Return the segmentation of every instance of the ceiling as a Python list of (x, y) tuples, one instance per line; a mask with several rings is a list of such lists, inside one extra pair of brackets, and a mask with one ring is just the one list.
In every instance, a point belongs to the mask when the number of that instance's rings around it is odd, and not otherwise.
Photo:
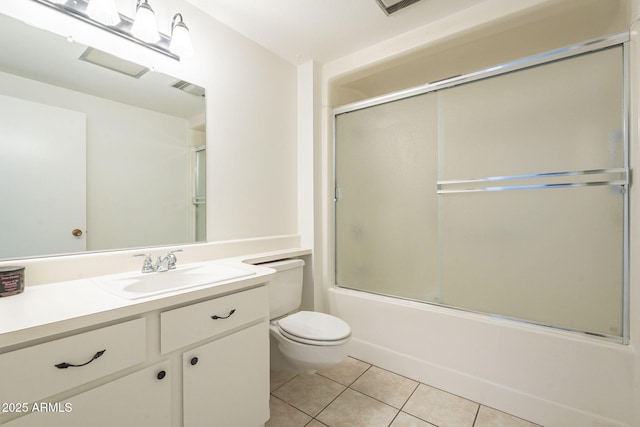
[[(295, 65), (312, 59), (323, 64), (421, 27), (479, 4), (486, 0), (422, 0), (389, 16), (386, 15), (375, 0), (280, 0), (276, 2), (261, 0), (185, 0), (189, 3)], [(398, 3), (394, 0), (386, 0), (387, 4)]]

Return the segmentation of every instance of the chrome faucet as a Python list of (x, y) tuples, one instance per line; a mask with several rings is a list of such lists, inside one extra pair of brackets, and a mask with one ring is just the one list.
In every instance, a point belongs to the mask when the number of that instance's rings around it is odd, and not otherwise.
[(143, 256), (145, 257), (141, 271), (143, 273), (148, 273), (156, 271), (150, 254), (144, 254), (140, 253), (142, 254), (134, 254), (133, 257), (139, 257)]
[(176, 249), (178, 250), (169, 251), (167, 255), (162, 259), (158, 257), (156, 272), (162, 272), (175, 269), (176, 268), (177, 258), (175, 255), (176, 252), (182, 252), (182, 249)]
[(161, 272), (165, 272), (176, 268), (177, 257), (175, 255), (176, 252), (182, 252), (182, 249), (175, 250), (169, 251), (167, 255), (162, 259), (159, 255), (155, 264), (153, 262), (150, 254), (134, 254), (133, 257), (138, 257), (143, 256), (145, 257), (141, 271), (142, 273)]

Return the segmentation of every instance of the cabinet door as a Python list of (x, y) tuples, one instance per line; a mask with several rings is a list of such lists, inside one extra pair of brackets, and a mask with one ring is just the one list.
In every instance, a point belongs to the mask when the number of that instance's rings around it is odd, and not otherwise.
[(58, 403), (40, 402), (27, 405), (31, 414), (7, 423), (7, 427), (124, 427), (141, 427), (145, 426), (162, 427), (171, 427), (171, 382), (169, 376), (169, 362), (163, 362), (88, 391)]
[(192, 350), (183, 354), (184, 427), (233, 426), (258, 427), (269, 419), (269, 336), (267, 321), (250, 327)]

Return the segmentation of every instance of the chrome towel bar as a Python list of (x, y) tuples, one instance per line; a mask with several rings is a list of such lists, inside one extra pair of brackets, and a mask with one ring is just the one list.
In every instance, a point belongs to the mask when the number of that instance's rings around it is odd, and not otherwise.
[[(496, 176), (470, 179), (450, 180), (439, 180), (436, 184), (436, 189), (439, 194), (498, 191), (557, 188), (597, 186), (622, 186), (626, 188), (629, 184), (630, 171), (626, 168), (614, 168), (610, 169), (598, 169), (577, 171), (557, 172), (504, 176)], [(590, 175), (601, 175), (600, 179), (590, 181), (577, 179), (568, 180), (569, 177), (585, 177)], [(521, 181), (521, 182), (508, 185), (508, 181)], [(487, 183), (497, 183), (494, 185), (487, 185)]]

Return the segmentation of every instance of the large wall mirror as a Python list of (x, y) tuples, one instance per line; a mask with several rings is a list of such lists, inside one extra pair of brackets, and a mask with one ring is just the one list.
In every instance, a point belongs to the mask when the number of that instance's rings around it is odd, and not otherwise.
[(162, 74), (1, 15), (0, 27), (4, 33), (0, 40), (0, 204), (0, 259), (32, 257), (83, 252), (190, 243), (205, 240), (205, 105), (203, 89), (180, 79)]

